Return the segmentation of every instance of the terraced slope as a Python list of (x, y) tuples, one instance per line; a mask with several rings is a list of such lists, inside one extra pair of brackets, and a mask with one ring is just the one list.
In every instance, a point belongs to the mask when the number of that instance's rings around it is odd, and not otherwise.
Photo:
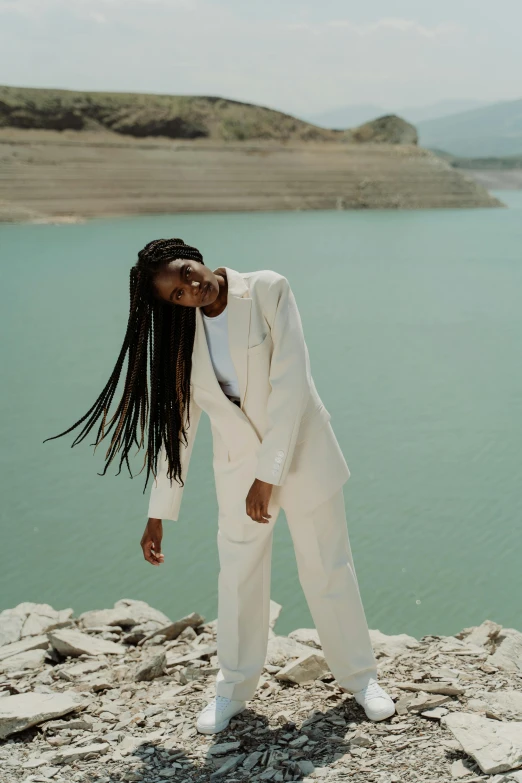
[(391, 208), (471, 207), (499, 206), (500, 202), (490, 196), (484, 188), (440, 158), (414, 145), (372, 144), (314, 144), (288, 145), (260, 143), (213, 144), (207, 141), (175, 143), (164, 139), (135, 140), (110, 134), (42, 131), (20, 131), (4, 129), (0, 131), (0, 220), (44, 220), (116, 215), (214, 211)]

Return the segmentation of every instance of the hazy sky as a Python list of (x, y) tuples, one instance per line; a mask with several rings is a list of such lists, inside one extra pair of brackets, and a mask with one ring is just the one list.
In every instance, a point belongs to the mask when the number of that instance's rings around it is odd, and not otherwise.
[(296, 113), (312, 113), (344, 105), (369, 102), (391, 107), (424, 104), (447, 98), (506, 100), (522, 98), (522, 0), (361, 0), (357, 3), (335, 0), (0, 0), (0, 84), (81, 89), (215, 95), (249, 101)]

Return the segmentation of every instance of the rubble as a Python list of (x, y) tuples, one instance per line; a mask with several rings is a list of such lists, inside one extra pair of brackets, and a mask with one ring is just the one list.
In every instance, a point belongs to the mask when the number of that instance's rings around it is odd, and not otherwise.
[(0, 774), (1, 783), (206, 783), (316, 781), (362, 783), (480, 783), (522, 783), (522, 634), (488, 620), (451, 637), (427, 636), (419, 639), (403, 634), (392, 636), (371, 630), (381, 684), (396, 702), (397, 714), (383, 722), (371, 722), (350, 694), (339, 688), (329, 670), (316, 629), (298, 629), (286, 637), (273, 632), (281, 607), (272, 601), (266, 662), (256, 695), (223, 733), (201, 736), (194, 726), (199, 711), (213, 697), (217, 670), (216, 621), (208, 622), (195, 613), (175, 621), (141, 601), (121, 599), (111, 608), (85, 612), (75, 619), (71, 609), (55, 610), (47, 605), (26, 603), (0, 613)]

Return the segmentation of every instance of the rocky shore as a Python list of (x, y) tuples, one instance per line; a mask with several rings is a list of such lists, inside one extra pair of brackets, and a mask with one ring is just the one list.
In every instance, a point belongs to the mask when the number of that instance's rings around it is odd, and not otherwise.
[[(111, 609), (89, 611), (75, 618), (72, 609), (56, 610), (45, 604), (24, 603), (0, 613), (0, 780), (5, 783), (108, 783), (130, 781), (147, 783), (194, 782), (350, 780), (354, 783), (463, 782), (522, 783), (522, 633), (488, 621), (450, 637), (426, 636), (418, 640), (406, 635), (389, 636), (371, 631), (379, 668), (379, 680), (396, 701), (397, 715), (381, 723), (371, 723), (353, 697), (339, 688), (329, 671), (314, 629), (298, 629), (285, 638), (271, 630), (265, 668), (255, 697), (224, 733), (203, 737), (195, 729), (196, 714), (213, 695), (216, 670), (216, 621), (207, 623), (196, 613), (175, 621), (141, 601), (122, 599)], [(272, 629), (281, 607), (272, 602)]]

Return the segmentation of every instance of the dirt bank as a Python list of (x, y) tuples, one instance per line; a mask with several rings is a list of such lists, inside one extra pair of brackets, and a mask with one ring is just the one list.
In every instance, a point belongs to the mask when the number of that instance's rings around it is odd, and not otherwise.
[(390, 208), (395, 209), (492, 207), (502, 205), (474, 180), (431, 153), (415, 145), (367, 144), (252, 142), (223, 143), (206, 140), (137, 139), (107, 132), (0, 129), (0, 221), (72, 220), (93, 217), (190, 212)]

